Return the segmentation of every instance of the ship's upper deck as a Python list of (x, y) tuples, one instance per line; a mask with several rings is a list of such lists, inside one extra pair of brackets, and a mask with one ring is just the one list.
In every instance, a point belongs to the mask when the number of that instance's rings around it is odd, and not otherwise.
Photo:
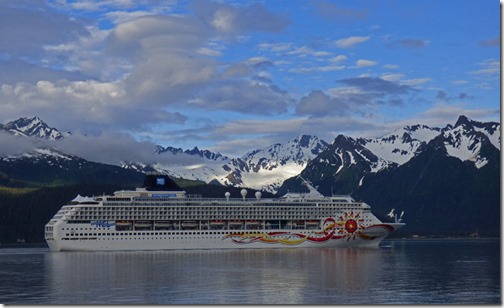
[(366, 209), (371, 207), (363, 202), (356, 202), (350, 195), (340, 195), (325, 197), (317, 192), (301, 193), (288, 193), (278, 198), (262, 198), (262, 194), (258, 192), (251, 198), (247, 198), (247, 190), (243, 189), (241, 191), (242, 198), (232, 198), (230, 193), (226, 192), (222, 198), (202, 198), (199, 196), (187, 195), (172, 179), (165, 175), (156, 173), (151, 173), (146, 176), (143, 187), (132, 190), (125, 190), (117, 191), (112, 195), (106, 195), (94, 197), (83, 197), (79, 196), (72, 200), (71, 204), (87, 204), (114, 205), (119, 204), (124, 205), (128, 204), (137, 206), (142, 204), (147, 205), (157, 204), (158, 205), (185, 205), (216, 206), (214, 205), (253, 206), (265, 205), (272, 206), (278, 205), (309, 206), (309, 205), (316, 206), (326, 204), (346, 204)]

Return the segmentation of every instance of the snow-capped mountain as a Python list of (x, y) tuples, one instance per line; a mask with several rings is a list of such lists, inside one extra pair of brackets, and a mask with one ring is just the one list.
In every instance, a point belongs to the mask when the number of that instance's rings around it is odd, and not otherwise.
[(402, 128), (378, 138), (371, 139), (359, 138), (358, 137), (357, 142), (384, 160), (396, 163), (399, 165), (403, 164), (408, 161), (421, 150), (420, 148), (440, 133), (441, 129), (437, 128), (433, 128), (423, 125), (415, 125)]
[[(162, 161), (171, 161), (169, 164), (160, 162), (152, 165), (155, 170), (167, 173), (174, 176), (228, 186), (247, 187), (273, 192), (282, 184), (284, 180), (300, 173), (311, 159), (315, 158), (328, 144), (315, 136), (303, 135), (283, 144), (279, 143), (249, 152), (238, 158), (229, 158), (220, 154), (196, 148), (189, 150), (178, 149), (170, 147), (157, 149)], [(126, 167), (141, 170), (143, 166), (130, 164)], [(166, 159), (165, 155), (171, 155), (172, 159)]]
[(226, 178), (229, 183), (233, 185), (243, 186), (245, 184), (250, 187), (258, 189), (262, 189), (271, 192), (275, 192), (278, 187), (282, 184), (284, 180), (300, 173), (306, 167), (307, 163), (315, 157), (329, 145), (326, 142), (315, 136), (306, 135), (302, 135), (284, 144), (278, 143), (265, 148), (252, 151), (247, 153), (239, 159), (234, 159), (228, 164), (226, 169), (230, 171)]
[(205, 158), (209, 160), (221, 161), (225, 161), (229, 160), (229, 158), (219, 153), (212, 152), (208, 150), (201, 150), (197, 147), (192, 148), (194, 149), (188, 150), (184, 150), (181, 148), (176, 148), (169, 146), (164, 148), (160, 146), (158, 146), (155, 152), (158, 154), (166, 153), (179, 154), (183, 154), (181, 153), (187, 154), (193, 156), (198, 156), (202, 158)]
[[(134, 161), (116, 163), (124, 168), (142, 172), (155, 171), (165, 172), (171, 176), (226, 186), (247, 187), (273, 192), (277, 192), (286, 179), (301, 175), (315, 186), (320, 185), (328, 191), (344, 193), (348, 189), (334, 188), (334, 181), (341, 183), (345, 182), (345, 186), (360, 187), (370, 175), (386, 171), (404, 165), (423, 152), (429, 143), (436, 138), (442, 138), (446, 155), (472, 164), (477, 168), (481, 168), (488, 163), (488, 146), (500, 150), (500, 124), (493, 122), (484, 123), (471, 120), (461, 115), (453, 127), (449, 124), (443, 128), (431, 127), (418, 124), (405, 127), (375, 139), (353, 138), (341, 135), (337, 137), (331, 145), (315, 136), (303, 135), (284, 143), (277, 143), (264, 148), (251, 151), (240, 157), (233, 158), (209, 151), (196, 148), (188, 150), (178, 148), (157, 146), (154, 152), (154, 162)], [(37, 117), (18, 119), (0, 127), (5, 131), (18, 136), (35, 137), (34, 139), (60, 140), (71, 136), (60, 133), (57, 129), (50, 127)]]
[[(307, 164), (306, 168), (300, 172), (300, 176), (295, 176), (285, 181), (280, 189), (280, 193), (284, 193), (288, 191), (306, 191), (305, 179), (312, 184), (318, 189), (325, 192), (331, 191), (331, 194), (338, 194), (358, 186), (362, 179), (366, 174), (378, 172), (388, 168), (397, 166), (397, 164), (383, 159), (375, 154), (352, 138), (342, 135), (338, 135), (335, 139), (333, 143), (320, 153), (317, 157)], [(336, 187), (331, 186), (334, 181), (342, 183)]]
[[(449, 124), (443, 128), (433, 128), (423, 125), (406, 126), (391, 133), (375, 139), (368, 139), (360, 138), (356, 140), (342, 135), (338, 136), (330, 146), (309, 163), (299, 175), (326, 193), (336, 193), (347, 194), (361, 187), (368, 176), (374, 174), (404, 166), (427, 149), (427, 145), (436, 139), (442, 140), (443, 153), (448, 157), (454, 157), (463, 162), (468, 162), (478, 169), (486, 165), (492, 155), (487, 153), (500, 150), (500, 124), (495, 122), (484, 123), (471, 120), (461, 115), (454, 126)], [(294, 177), (284, 182), (279, 192), (295, 189), (303, 190), (302, 179)]]
[(60, 140), (66, 136), (70, 135), (70, 132), (61, 133), (55, 128), (50, 127), (38, 117), (32, 117), (30, 118), (25, 117), (12, 121), (2, 126), (0, 124), (0, 129), (11, 133), (15, 135), (22, 136), (33, 137), (50, 140)]
[(375, 139), (370, 139), (358, 138), (357, 142), (384, 160), (402, 165), (421, 152), (423, 147), (437, 136), (442, 135), (445, 141), (444, 143), (449, 155), (460, 159), (463, 161), (470, 161), (474, 162), (476, 167), (480, 167), (484, 165), (485, 159), (479, 153), (481, 145), (485, 139), (498, 149), (500, 149), (500, 124), (495, 122), (484, 123), (471, 120), (461, 115), (454, 126), (448, 124), (445, 128), (430, 127), (423, 125), (406, 126), (391, 133)]
[(444, 129), (442, 134), (447, 152), (449, 156), (455, 157), (463, 161), (471, 161), (478, 169), (488, 163), (488, 159), (482, 149), (483, 146), (490, 144), (500, 150), (500, 124), (494, 122), (484, 123), (470, 120), (464, 116), (460, 116), (457, 122), (453, 128), (448, 126)]

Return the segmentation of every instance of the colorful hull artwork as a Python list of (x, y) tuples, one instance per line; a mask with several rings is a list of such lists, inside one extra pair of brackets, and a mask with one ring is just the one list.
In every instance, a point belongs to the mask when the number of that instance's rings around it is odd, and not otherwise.
[(241, 233), (235, 233), (225, 236), (224, 239), (230, 239), (237, 244), (248, 244), (258, 242), (274, 244), (278, 243), (286, 245), (297, 245), (307, 241), (316, 243), (320, 243), (332, 240), (345, 240), (347, 241), (359, 239), (366, 240), (373, 240), (387, 235), (394, 231), (394, 227), (388, 224), (378, 224), (365, 227), (362, 224), (364, 219), (360, 218), (360, 213), (345, 213), (337, 220), (330, 218), (325, 219), (322, 231), (313, 231), (308, 234), (303, 234), (291, 232), (283, 232), (279, 231), (273, 232), (265, 232), (253, 234)]

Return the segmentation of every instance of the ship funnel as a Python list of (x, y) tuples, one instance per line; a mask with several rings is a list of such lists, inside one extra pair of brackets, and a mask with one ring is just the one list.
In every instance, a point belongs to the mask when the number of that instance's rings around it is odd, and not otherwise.
[(168, 176), (164, 174), (156, 172), (150, 172), (145, 175), (143, 186), (147, 191), (182, 191), (182, 188), (173, 180)]

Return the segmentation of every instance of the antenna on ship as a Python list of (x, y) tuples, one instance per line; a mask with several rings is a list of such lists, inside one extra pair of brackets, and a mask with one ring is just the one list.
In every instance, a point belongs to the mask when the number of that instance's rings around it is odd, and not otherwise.
[(400, 223), (404, 214), (404, 211), (402, 211), (400, 216), (398, 220), (397, 221), (397, 216), (396, 219), (396, 223)]
[(394, 214), (395, 216), (394, 211), (396, 209), (393, 208), (387, 215), (387, 216), (392, 218), (395, 217)]

